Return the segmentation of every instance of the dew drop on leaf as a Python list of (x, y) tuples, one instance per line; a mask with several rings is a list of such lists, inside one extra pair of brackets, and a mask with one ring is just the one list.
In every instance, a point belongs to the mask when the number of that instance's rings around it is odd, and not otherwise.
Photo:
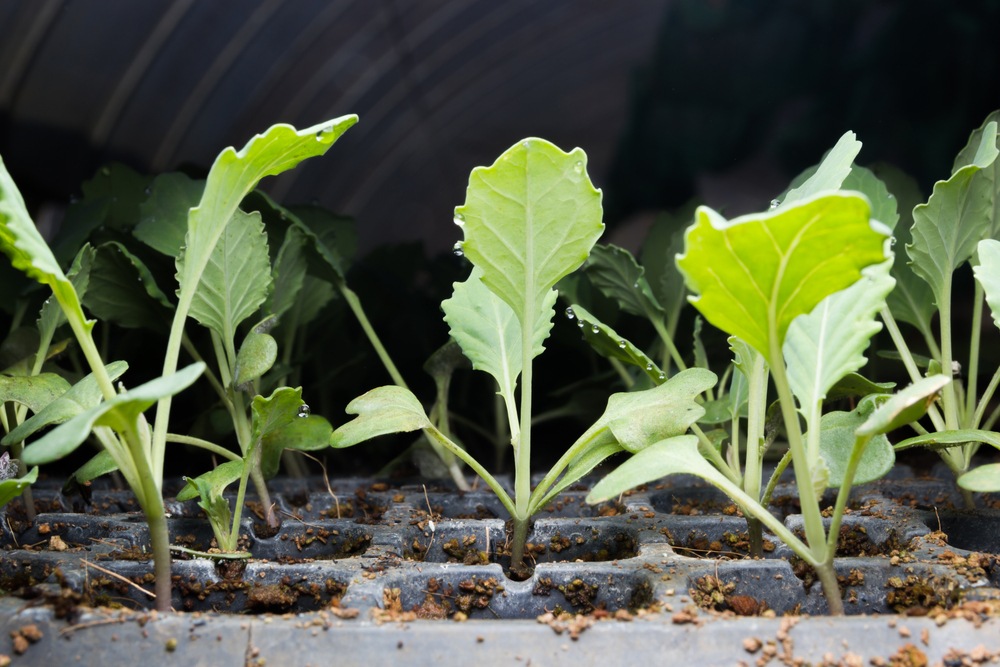
[(659, 372), (658, 378), (660, 381), (664, 381), (666, 378), (666, 377), (665, 373), (661, 372), (660, 374)]
[(298, 410), (297, 416), (300, 418), (308, 417), (311, 413), (311, 410), (308, 404), (303, 403)]
[(464, 257), (464, 252), (462, 248), (462, 242), (459, 241), (455, 243), (452, 250), (454, 255), (458, 257)]
[(582, 319), (577, 321), (577, 326), (582, 329), (585, 325), (584, 321)]
[(600, 329), (599, 329), (598, 325), (594, 324), (591, 328), (592, 333), (596, 334), (599, 333)]
[(574, 166), (574, 171), (578, 174), (582, 173), (583, 171), (583, 162), (581, 161), (576, 161), (575, 165)]
[(779, 207), (781, 202), (777, 199), (772, 199), (769, 206), (769, 210), (773, 210)]
[(626, 345), (626, 341), (623, 339), (621, 339), (618, 345), (620, 349), (625, 349), (627, 344)]
[(653, 364), (651, 363), (647, 363), (646, 367), (646, 371), (650, 373), (653, 369)]
[(572, 308), (573, 307), (567, 307), (565, 311), (565, 314), (567, 318), (571, 320), (575, 319), (575, 314)]

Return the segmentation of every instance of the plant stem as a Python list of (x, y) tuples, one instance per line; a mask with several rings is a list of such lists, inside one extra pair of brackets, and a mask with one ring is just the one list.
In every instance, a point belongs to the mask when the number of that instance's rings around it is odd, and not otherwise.
[(971, 326), (969, 359), (967, 372), (966, 393), (966, 402), (963, 421), (965, 427), (976, 428), (975, 424), (971, 423), (976, 405), (981, 328), (984, 297), (984, 293), (980, 282), (976, 279), (973, 314)]
[[(661, 318), (654, 314), (646, 313), (652, 323), (660, 339), (663, 343), (675, 365), (676, 365), (679, 371), (684, 371), (687, 367), (680, 355), (674, 343)], [(669, 377), (669, 368), (665, 368), (664, 371)]]
[[(983, 423), (983, 416), (1000, 382), (1000, 366), (998, 366), (985, 390), (980, 398), (971, 422), (971, 428), (977, 429), (981, 427)], [(991, 427), (986, 426), (987, 429)]]
[[(913, 359), (905, 340), (900, 331), (897, 324), (888, 307), (884, 307), (880, 312), (881, 317), (899, 353), (910, 378), (910, 382), (917, 382), (922, 377)], [(927, 413), (937, 431), (946, 430), (945, 423), (935, 405), (931, 405), (928, 409)]]
[(218, 455), (231, 461), (239, 461), (243, 458), (235, 453), (211, 442), (196, 437), (177, 434), (168, 433), (166, 437), (166, 441), (180, 444), (185, 444), (195, 446)]
[[(949, 377), (953, 377), (953, 359), (951, 320), (951, 274), (946, 272), (940, 295), (938, 299), (940, 335), (941, 341), (941, 372)], [(959, 428), (958, 409), (958, 399), (953, 381), (943, 387), (942, 392), (946, 430), (955, 430)]]
[(844, 610), (843, 603), (835, 569), (833, 566), (833, 556), (831, 554), (826, 561), (813, 567), (821, 583), (824, 595), (827, 601), (830, 616), (839, 616), (844, 614)]
[(395, 384), (403, 388), (409, 388), (388, 354), (366, 316), (357, 295), (341, 280), (338, 286), (346, 302), (355, 316), (384, 366)]

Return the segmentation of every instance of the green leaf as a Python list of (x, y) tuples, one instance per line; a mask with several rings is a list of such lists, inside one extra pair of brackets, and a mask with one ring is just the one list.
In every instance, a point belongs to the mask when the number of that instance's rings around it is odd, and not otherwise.
[[(85, 244), (76, 255), (67, 274), (69, 280), (79, 299), (83, 301), (87, 295), (92, 282), (96, 284), (98, 277), (94, 271), (96, 251), (89, 244)], [(65, 314), (59, 304), (53, 297), (49, 297), (43, 304), (38, 320), (37, 325), (41, 340), (51, 340), (57, 328), (66, 321)]]
[(980, 466), (961, 475), (957, 480), (958, 485), (962, 488), (974, 492), (993, 492), (1000, 491), (1000, 463), (993, 463)]
[[(828, 473), (827, 487), (838, 488), (843, 484), (849, 460), (857, 439), (856, 431), (868, 418), (874, 407), (871, 403), (863, 403), (851, 412), (834, 411), (823, 415), (820, 421), (820, 454), (825, 462)], [(853, 484), (861, 484), (881, 478), (891, 469), (895, 461), (894, 449), (885, 435), (879, 434), (870, 439), (862, 453), (853, 478)]]
[(233, 385), (240, 390), (246, 390), (251, 382), (270, 370), (276, 361), (278, 348), (277, 343), (271, 335), (254, 330), (247, 334), (237, 354), (233, 381)]
[[(989, 166), (981, 170), (976, 178), (987, 183), (984, 188), (992, 193), (991, 199), (992, 207), (989, 216), (992, 222), (989, 236), (996, 238), (1000, 231), (1000, 197), (997, 192), (1000, 187), (1000, 160), (994, 160)], [(990, 124), (1000, 124), (1000, 110), (990, 113), (979, 128), (971, 133), (968, 143), (957, 155), (953, 165), (953, 173), (958, 171), (967, 164), (974, 162), (984, 137), (992, 132)], [(1000, 135), (998, 135), (995, 146), (1000, 150)]]
[(622, 310), (643, 317), (664, 317), (664, 313), (644, 275), (645, 271), (637, 262), (629, 251), (613, 245), (603, 245), (599, 244), (594, 246), (587, 261), (585, 271), (594, 286), (604, 294), (618, 303)]
[(691, 435), (678, 435), (652, 444), (628, 459), (596, 484), (585, 499), (587, 503), (594, 504), (610, 500), (635, 487), (674, 474), (688, 474), (697, 476), (711, 482), (725, 484), (726, 478), (707, 462), (698, 451), (698, 437)]
[(306, 276), (305, 248), (306, 240), (305, 232), (297, 227), (289, 227), (274, 262), (272, 290), (265, 302), (264, 308), (265, 312), (280, 317), (294, 306), (300, 295), (312, 296), (302, 291)]
[(849, 373), (834, 384), (827, 392), (827, 400), (832, 401), (847, 398), (861, 398), (874, 394), (890, 394), (897, 384), (893, 382), (874, 382), (857, 373)]
[(227, 461), (220, 464), (211, 470), (194, 478), (184, 477), (185, 485), (176, 496), (177, 501), (185, 501), (200, 497), (205, 497), (202, 492), (206, 492), (207, 496), (221, 495), (229, 485), (241, 478), (245, 462), (241, 461)]
[(81, 185), (82, 194), (86, 200), (103, 200), (108, 202), (107, 216), (102, 223), (114, 229), (131, 227), (139, 218), (139, 205), (145, 198), (150, 179), (121, 163), (112, 163), (101, 167), (93, 177)]
[[(271, 271), (266, 238), (259, 213), (247, 214), (237, 211), (223, 232), (201, 277), (201, 282), (192, 302), (191, 316), (226, 340), (234, 340), (237, 326), (245, 319), (256, 312), (265, 299), (271, 283)], [(178, 272), (183, 276), (187, 251), (178, 258)]]
[(140, 205), (140, 219), (132, 233), (135, 237), (158, 252), (171, 257), (177, 257), (183, 248), (188, 224), (189, 211), (199, 203), (205, 188), (205, 181), (192, 179), (183, 173), (176, 172), (159, 175), (153, 180), (148, 198)]
[(777, 361), (789, 324), (798, 316), (809, 312), (828, 295), (845, 288), (858, 280), (864, 267), (885, 261), (884, 242), (888, 232), (882, 226), (870, 224), (867, 200), (858, 195), (838, 192), (796, 202), (767, 213), (750, 215), (728, 221), (708, 207), (699, 207), (694, 225), (687, 231), (685, 252), (676, 262), (695, 296), (690, 300), (713, 325), (744, 340), (762, 354), (772, 367)]
[(26, 488), (36, 481), (39, 471), (37, 467), (33, 467), (28, 474), (19, 478), (7, 479), (0, 481), (0, 507), (4, 506), (12, 500), (22, 494)]
[(562, 475), (543, 496), (532, 502), (530, 509), (536, 510), (546, 506), (556, 496), (565, 489), (574, 484), (608, 458), (626, 450), (619, 445), (610, 432), (605, 431), (601, 434), (597, 435), (593, 441), (571, 461)]
[(71, 389), (70, 384), (60, 375), (53, 373), (43, 373), (33, 376), (13, 376), (0, 375), (0, 404), (13, 402), (25, 405), (32, 413), (37, 413)]
[(1000, 436), (997, 432), (974, 429), (958, 429), (918, 435), (896, 443), (895, 450), (900, 451), (916, 447), (922, 447), (937, 451), (942, 449), (974, 443), (981, 443), (990, 445), (1000, 450)]
[(895, 394), (879, 407), (872, 415), (855, 433), (859, 436), (883, 434), (922, 418), (935, 399), (938, 393), (951, 379), (946, 375), (933, 375), (921, 379)]
[(69, 484), (74, 481), (79, 484), (84, 484), (104, 475), (118, 470), (118, 467), (113, 458), (107, 451), (102, 449), (88, 461), (71, 475), (71, 481), (66, 483)]
[(912, 242), (913, 210), (917, 205), (924, 201), (924, 197), (914, 179), (901, 171), (887, 166), (880, 166), (879, 172), (899, 202), (900, 221), (894, 231), (896, 249), (892, 274), (897, 281), (895, 289), (889, 294), (887, 302), (894, 318), (917, 327), (926, 338), (933, 338), (931, 320), (937, 311), (932, 290), (926, 282), (914, 273), (907, 253), (903, 249)]
[[(2, 444), (7, 446), (21, 442), (43, 427), (68, 421), (98, 405), (102, 399), (102, 394), (96, 379), (92, 372), (80, 380), (60, 396), (46, 405), (33, 416), (22, 423), (3, 438)], [(105, 366), (109, 378), (113, 381), (122, 375), (129, 366), (125, 361), (116, 361)]]
[(780, 200), (782, 205), (790, 204), (811, 198), (820, 193), (840, 189), (843, 182), (850, 172), (854, 160), (860, 151), (862, 144), (857, 140), (855, 132), (847, 131), (827, 153), (815, 170), (806, 170), (812, 173), (799, 185), (791, 190)]
[(608, 428), (622, 447), (633, 453), (640, 451), (658, 440), (685, 433), (706, 411), (695, 399), (717, 382), (717, 376), (707, 369), (693, 368), (678, 373), (661, 385), (647, 390), (614, 394), (609, 398), (607, 408), (591, 429)]
[(113, 322), (125, 328), (149, 328), (159, 332), (168, 327), (173, 305), (165, 293), (159, 288), (153, 275), (144, 262), (121, 244), (114, 242), (101, 245), (98, 249), (91, 280), (92, 289), (83, 297), (86, 305), (100, 320)]
[(532, 138), (515, 144), (487, 168), (477, 167), (470, 176), (465, 204), (455, 210), (455, 220), (462, 228), (465, 236), (462, 247), (466, 257), (483, 271), (483, 282), (512, 308), (520, 321), (536, 322), (541, 309), (551, 300), (548, 294), (558, 280), (581, 266), (603, 230), (601, 192), (593, 187), (586, 170), (586, 154), (579, 148), (566, 154), (548, 141)]
[(84, 411), (47, 433), (41, 438), (25, 447), (21, 460), (30, 465), (40, 465), (59, 459), (75, 450), (97, 426), (107, 426), (119, 433), (135, 428), (139, 415), (163, 397), (176, 394), (192, 384), (205, 368), (203, 363), (197, 362), (169, 376), (157, 378), (116, 396)]
[(991, 226), (992, 196), (992, 183), (975, 177), (981, 170), (991, 165), (998, 156), (996, 129), (996, 123), (991, 123), (984, 132), (981, 143), (973, 161), (959, 169), (946, 181), (938, 181), (928, 202), (917, 206), (913, 212), (912, 243), (906, 246), (914, 272), (930, 285), (938, 305), (949, 296), (952, 272), (970, 258), (980, 240), (988, 234)]
[(342, 425), (334, 431), (331, 437), (330, 445), (335, 448), (348, 447), (381, 435), (402, 432), (409, 432), (429, 427), (431, 423), (427, 417), (420, 402), (409, 390), (394, 385), (376, 388), (352, 400), (346, 408), (346, 413), (357, 415), (355, 419)]
[(579, 304), (573, 304), (567, 312), (571, 312), (584, 338), (592, 348), (606, 358), (617, 359), (640, 368), (654, 383), (661, 384), (666, 377), (657, 364), (639, 348), (619, 334), (609, 326), (600, 321)]
[(687, 290), (682, 277), (677, 270), (674, 258), (683, 251), (684, 241), (684, 231), (694, 218), (696, 203), (692, 201), (674, 213), (661, 213), (655, 220), (643, 245), (639, 258), (649, 285), (657, 301), (665, 312), (668, 328), (672, 328), (676, 323), (682, 308), (686, 303)]
[(880, 222), (891, 230), (895, 230), (897, 224), (900, 218), (898, 211), (898, 203), (894, 195), (890, 193), (885, 183), (875, 175), (873, 171), (867, 168), (854, 165), (840, 187), (845, 190), (860, 192), (865, 195), (871, 206), (871, 217)]
[(10, 260), (13, 267), (24, 273), (30, 278), (50, 287), (62, 307), (69, 310), (72, 317), (89, 328), (94, 324), (87, 321), (80, 306), (79, 298), (49, 247), (39, 232), (27, 211), (22, 197), (4, 163), (0, 159), (0, 249)]
[(310, 273), (324, 279), (336, 285), (345, 282), (346, 273), (357, 250), (357, 234), (355, 222), (352, 218), (337, 215), (319, 207), (313, 206), (298, 206), (289, 210), (289, 220), (293, 226), (304, 232), (307, 239), (306, 246)]
[(975, 276), (983, 288), (986, 300), (990, 307), (995, 325), (1000, 328), (1000, 242), (993, 239), (984, 239), (977, 245), (977, 251), (979, 258), (979, 264), (973, 268)]
[[(452, 297), (441, 303), (451, 334), (475, 369), (487, 372), (497, 381), (499, 393), (508, 400), (513, 400), (515, 386), (522, 369), (520, 322), (510, 306), (488, 289), (481, 279), (482, 271), (475, 267), (466, 281), (454, 284)], [(533, 349), (535, 357), (544, 350), (544, 341), (551, 331), (554, 306), (558, 293), (550, 289), (545, 295), (534, 322)]]
[[(733, 380), (729, 398), (731, 415), (740, 414), (749, 400), (750, 387), (753, 370), (756, 364), (756, 358), (763, 356), (744, 341), (736, 336), (730, 336), (727, 341), (733, 354), (733, 364), (736, 370), (733, 374)], [(764, 361), (764, 371), (767, 372), (767, 365)]]
[(317, 415), (302, 416), (301, 412), (294, 420), (264, 434), (262, 439), (261, 470), (265, 478), (273, 477), (278, 474), (281, 452), (287, 449), (299, 451), (316, 451), (329, 447), (333, 430), (332, 425), (324, 417)]
[(796, 318), (789, 327), (783, 349), (783, 355), (787, 364), (789, 385), (807, 416), (822, 403), (830, 389), (848, 373), (859, 369), (867, 362), (864, 353), (871, 337), (882, 328), (876, 318), (895, 282), (889, 275), (891, 263), (887, 261), (864, 269), (860, 280), (849, 287), (826, 297), (808, 314)]

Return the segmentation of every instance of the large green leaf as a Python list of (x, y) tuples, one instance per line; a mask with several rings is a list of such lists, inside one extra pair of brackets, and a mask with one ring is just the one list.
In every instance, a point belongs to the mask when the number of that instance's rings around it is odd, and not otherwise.
[(949, 297), (952, 272), (970, 258), (980, 240), (988, 234), (991, 226), (992, 196), (992, 182), (975, 178), (981, 170), (990, 166), (997, 159), (997, 124), (991, 122), (983, 133), (981, 143), (972, 161), (959, 169), (946, 181), (938, 181), (928, 202), (917, 206), (913, 212), (912, 243), (906, 246), (914, 272), (931, 286), (938, 304)]
[(816, 167), (807, 171), (808, 176), (799, 184), (780, 198), (781, 205), (787, 205), (796, 202), (805, 200), (823, 192), (840, 189), (843, 182), (850, 172), (854, 160), (860, 151), (862, 144), (857, 140), (855, 132), (849, 131), (844, 134)]
[(781, 360), (772, 358), (779, 353), (790, 323), (798, 316), (812, 311), (826, 296), (845, 288), (858, 280), (864, 267), (886, 260), (884, 245), (889, 230), (870, 222), (868, 202), (860, 195), (837, 192), (790, 204), (766, 213), (749, 215), (728, 221), (710, 208), (699, 207), (695, 223), (687, 231), (685, 253), (677, 258), (677, 263), (695, 297), (690, 300), (713, 325), (744, 340), (762, 354), (772, 366)]
[(990, 307), (996, 327), (1000, 327), (1000, 242), (993, 239), (984, 239), (977, 245), (977, 251), (979, 258), (979, 264), (973, 268), (975, 276), (983, 288), (987, 303)]
[(860, 192), (866, 196), (871, 206), (871, 217), (883, 224), (891, 230), (895, 230), (897, 224), (900, 219), (897, 199), (888, 189), (885, 183), (870, 169), (854, 165), (847, 176), (843, 180), (841, 188), (845, 190)]
[[(264, 301), (271, 283), (271, 270), (266, 237), (259, 213), (247, 214), (237, 211), (223, 232), (202, 275), (201, 282), (192, 302), (190, 314), (203, 325), (213, 330), (224, 340), (233, 341), (237, 325), (257, 311)], [(179, 272), (183, 275), (187, 251), (178, 260)]]
[(190, 209), (198, 205), (205, 187), (205, 181), (191, 179), (185, 174), (177, 172), (159, 175), (153, 180), (148, 198), (140, 205), (140, 220), (133, 231), (133, 235), (148, 246), (165, 255), (177, 258), (184, 244)]
[(789, 326), (783, 348), (789, 384), (808, 420), (810, 414), (818, 410), (830, 389), (846, 374), (860, 369), (866, 362), (864, 354), (871, 337), (882, 328), (876, 318), (895, 282), (889, 275), (891, 261), (864, 268), (860, 280), (849, 287), (826, 297), (808, 314), (797, 317)]
[(717, 376), (707, 369), (693, 368), (678, 373), (659, 386), (642, 391), (615, 393), (609, 398), (606, 410), (589, 430), (608, 428), (622, 447), (633, 453), (643, 450), (653, 442), (684, 433), (705, 413), (704, 408), (694, 399), (717, 383)]
[(409, 390), (393, 385), (376, 388), (352, 400), (346, 408), (346, 413), (358, 416), (336, 429), (331, 436), (330, 445), (335, 448), (349, 447), (381, 435), (413, 431), (432, 426), (420, 402)]
[[(468, 279), (460, 283), (455, 283), (452, 297), (441, 303), (451, 334), (475, 369), (487, 372), (497, 381), (500, 394), (509, 400), (513, 397), (517, 379), (522, 370), (521, 329), (520, 322), (510, 306), (487, 288), (481, 279), (482, 271), (475, 267)], [(558, 293), (550, 289), (545, 295), (534, 322), (533, 349), (535, 357), (544, 350), (543, 343), (551, 331), (554, 306)]]
[(475, 168), (470, 176), (465, 204), (455, 210), (455, 220), (462, 228), (465, 236), (462, 247), (466, 257), (483, 271), (482, 281), (512, 308), (519, 320), (534, 323), (550, 298), (548, 294), (558, 280), (580, 266), (603, 230), (601, 192), (593, 187), (586, 170), (586, 155), (580, 148), (566, 153), (547, 141), (531, 138), (516, 144), (500, 156), (492, 166)]
[[(3, 438), (2, 444), (7, 446), (21, 442), (41, 428), (54, 424), (59, 424), (70, 420), (98, 405), (103, 397), (95, 375), (91, 373), (80, 380), (60, 396), (46, 405), (34, 415), (22, 423)], [(129, 366), (125, 361), (116, 361), (106, 365), (105, 369), (108, 376), (113, 381), (122, 375)]]
[(206, 367), (203, 363), (197, 362), (169, 376), (157, 378), (116, 396), (84, 411), (47, 433), (41, 438), (24, 448), (22, 458), (28, 465), (40, 465), (59, 459), (75, 450), (97, 426), (109, 427), (120, 433), (134, 429), (139, 415), (164, 396), (176, 394), (191, 385)]
[(285, 124), (274, 125), (262, 134), (256, 135), (238, 152), (232, 146), (222, 151), (213, 163), (199, 205), (190, 210), (185, 241), (185, 259), (183, 267), (178, 271), (181, 291), (195, 289), (219, 239), (243, 198), (265, 177), (280, 174), (306, 159), (324, 154), (343, 133), (357, 122), (357, 115), (348, 115), (311, 127), (300, 130)]
[(725, 485), (728, 480), (701, 456), (698, 450), (698, 437), (691, 435), (679, 435), (659, 441), (647, 447), (627, 460), (597, 483), (586, 497), (586, 502), (592, 504), (610, 500), (635, 487), (674, 474), (691, 474), (711, 482)]
[(294, 306), (302, 291), (306, 275), (305, 249), (306, 237), (302, 229), (293, 226), (288, 228), (273, 265), (273, 288), (266, 301), (264, 308), (266, 313), (280, 317)]

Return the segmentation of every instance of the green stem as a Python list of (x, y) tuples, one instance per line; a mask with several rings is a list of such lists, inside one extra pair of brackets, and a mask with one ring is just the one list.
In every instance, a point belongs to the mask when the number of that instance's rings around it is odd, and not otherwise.
[[(880, 313), (892, 340), (900, 355), (912, 383), (920, 380), (922, 376), (918, 369), (907, 344), (899, 329), (897, 324), (888, 307), (883, 307)], [(927, 412), (936, 430), (941, 431), (946, 430), (945, 423), (935, 405), (931, 405)]]
[(974, 305), (970, 338), (970, 347), (966, 387), (966, 402), (963, 421), (966, 427), (975, 429), (976, 425), (971, 423), (976, 406), (979, 356), (984, 293), (980, 282), (975, 280), (975, 288)]
[(761, 497), (761, 504), (766, 507), (770, 505), (773, 493), (783, 473), (792, 459), (790, 449), (781, 458), (775, 468), (767, 484)]
[(769, 374), (766, 362), (763, 355), (757, 354), (754, 359), (748, 383), (748, 409), (745, 469), (743, 487), (751, 497), (759, 500), (761, 487), (764, 436), (766, 411), (767, 385)]
[(195, 446), (218, 455), (232, 461), (239, 461), (243, 458), (235, 453), (211, 442), (196, 437), (177, 434), (168, 433), (166, 437), (166, 441), (180, 444), (185, 444)]
[(730, 480), (734, 484), (741, 486), (743, 482), (738, 473), (730, 467), (711, 441), (707, 437), (698, 425), (695, 423), (690, 427), (699, 440), (699, 451), (710, 463)]
[(340, 280), (338, 286), (346, 302), (355, 316), (383, 365), (396, 385), (404, 388), (408, 388), (406, 383), (388, 354), (366, 316), (357, 295)]
[[(951, 274), (946, 272), (940, 295), (938, 297), (939, 321), (941, 344), (941, 372), (949, 377), (953, 377), (953, 360), (951, 317)], [(942, 390), (942, 397), (944, 405), (945, 426), (947, 430), (955, 430), (959, 428), (958, 407), (958, 401), (954, 382), (950, 382)]]
[(972, 419), (971, 428), (976, 429), (980, 428), (985, 411), (991, 401), (996, 390), (1000, 382), (1000, 366), (998, 366), (977, 405)]
[(424, 429), (424, 432), (468, 465), (475, 473), (479, 475), (495, 494), (508, 512), (514, 518), (517, 514), (515, 505), (507, 492), (491, 474), (474, 458), (467, 452), (434, 427)]
[[(673, 342), (672, 337), (666, 328), (662, 319), (654, 314), (646, 313), (649, 319), (653, 325), (660, 339), (669, 353), (670, 357), (673, 361), (680, 371), (686, 370), (687, 367)], [(670, 375), (668, 366), (664, 369), (665, 375)]]

